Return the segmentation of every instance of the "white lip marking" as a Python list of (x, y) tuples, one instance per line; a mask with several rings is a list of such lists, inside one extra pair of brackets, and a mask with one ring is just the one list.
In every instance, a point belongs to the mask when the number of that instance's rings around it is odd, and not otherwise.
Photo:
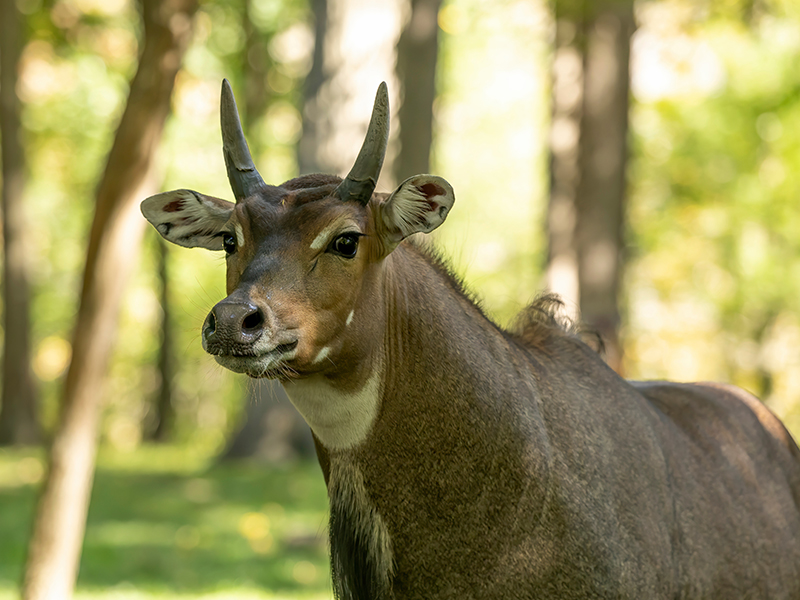
[(354, 310), (351, 310), (351, 311), (348, 316), (346, 322), (346, 326), (349, 326), (351, 323), (353, 319), (354, 315)]
[(237, 241), (238, 246), (241, 247), (244, 245), (244, 238), (243, 231), (241, 225), (237, 223), (234, 227), (236, 235)]
[(259, 356), (253, 357), (244, 357), (221, 355), (214, 355), (215, 361), (224, 367), (238, 373), (246, 373), (256, 377), (260, 376), (266, 371), (275, 368), (282, 362), (292, 360), (297, 354), (297, 348), (286, 354), (278, 355), (271, 353), (265, 353)]
[(317, 364), (321, 362), (326, 358), (327, 358), (330, 353), (330, 347), (324, 347), (317, 355), (313, 362)]

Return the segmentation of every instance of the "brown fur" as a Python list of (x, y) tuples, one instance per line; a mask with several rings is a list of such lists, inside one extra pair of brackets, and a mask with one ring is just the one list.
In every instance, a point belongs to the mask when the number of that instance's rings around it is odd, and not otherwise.
[(391, 264), (398, 289), (388, 293), (386, 346), (393, 369), (387, 374), (380, 417), (371, 436), (354, 452), (368, 491), (391, 536), (396, 564), (394, 595), (398, 598), (800, 598), (800, 518), (797, 501), (800, 479), (797, 448), (774, 417), (766, 418), (771, 427), (765, 429), (751, 408), (731, 391), (690, 384), (630, 384), (617, 377), (589, 348), (549, 319), (531, 321), (521, 336), (525, 350), (501, 333), (417, 249), (399, 248)]
[[(524, 313), (515, 332), (504, 331), (492, 323), (439, 259), (409, 241), (397, 243), (398, 230), (384, 206), (392, 197), (375, 195), (367, 206), (328, 196), (337, 179), (310, 175), (239, 202), (226, 228), (238, 223), (245, 241), (228, 259), (227, 314), (249, 314), (254, 304), (263, 316), (262, 330), (242, 336), (237, 322), (217, 334), (216, 358), (231, 368), (256, 376), (279, 377), (297, 387), (310, 380), (326, 393), (306, 414), (316, 415), (355, 397), (375, 410), (362, 437), (330, 436), (331, 448), (317, 439), (318, 453), (330, 494), (332, 512), (331, 543), (337, 595), (345, 600), (476, 599), (795, 599), (800, 599), (800, 451), (779, 421), (754, 398), (735, 388), (706, 384), (644, 383), (623, 381), (556, 316), (557, 301), (545, 296)], [(313, 242), (339, 221), (359, 232), (358, 255), (346, 259)], [(181, 217), (170, 202), (187, 196), (165, 194), (148, 201), (146, 212), (157, 227)], [(234, 356), (231, 348), (250, 345), (269, 356), (282, 345), (296, 348), (276, 365)], [(374, 396), (357, 396), (379, 374), (382, 380)], [(414, 191), (402, 201), (414, 202)]]

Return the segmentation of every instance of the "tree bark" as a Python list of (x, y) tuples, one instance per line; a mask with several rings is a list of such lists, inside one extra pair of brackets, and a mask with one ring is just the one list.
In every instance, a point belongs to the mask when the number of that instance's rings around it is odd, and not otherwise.
[(553, 69), (553, 120), (551, 136), (551, 190), (548, 223), (550, 245), (547, 277), (550, 289), (562, 295), (570, 306), (579, 306), (582, 323), (601, 335), (605, 346), (607, 363), (620, 373), (622, 367), (622, 349), (619, 339), (619, 291), (623, 265), (628, 114), (630, 39), (635, 28), (632, 0), (614, 0), (571, 2), (562, 0), (556, 3), (556, 45)]
[(38, 504), (23, 582), (23, 599), (28, 600), (68, 600), (73, 593), (94, 470), (98, 425), (104, 378), (113, 345), (122, 291), (138, 247), (144, 221), (138, 213), (138, 203), (149, 183), (148, 178), (169, 108), (174, 81), (189, 39), (196, 4), (194, 0), (143, 0), (144, 42), (138, 69), (131, 83), (129, 97), (96, 196), (96, 208), (90, 235), (79, 310), (73, 337), (73, 355), (64, 386), (60, 419), (49, 457), (49, 472)]
[(14, 1), (0, 2), (0, 129), (2, 133), (2, 193), (4, 249), (3, 272), (4, 340), (2, 384), (2, 396), (0, 408), (0, 445), (25, 445), (39, 443), (41, 435), (36, 416), (36, 393), (31, 367), (29, 270), (23, 197), (25, 174), (25, 159), (20, 126), (21, 104), (16, 92), (17, 74), (22, 47), (24, 23)]
[(438, 15), (442, 0), (411, 0), (411, 16), (401, 34), (397, 47), (397, 75), (402, 91), (402, 101), (398, 110), (399, 132), (398, 139), (399, 151), (394, 164), (395, 181), (400, 182), (414, 175), (430, 172), (430, 156), (433, 134), (433, 105), (436, 95), (436, 72), (438, 53)]

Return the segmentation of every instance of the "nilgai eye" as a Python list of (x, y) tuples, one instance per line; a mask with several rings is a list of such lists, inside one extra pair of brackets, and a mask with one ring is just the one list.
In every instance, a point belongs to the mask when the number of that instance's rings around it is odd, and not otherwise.
[(334, 240), (330, 247), (332, 251), (346, 258), (352, 258), (356, 255), (358, 246), (358, 235), (354, 234), (343, 234)]
[(234, 236), (231, 234), (223, 234), (223, 248), (227, 254), (233, 254), (236, 249), (236, 242)]

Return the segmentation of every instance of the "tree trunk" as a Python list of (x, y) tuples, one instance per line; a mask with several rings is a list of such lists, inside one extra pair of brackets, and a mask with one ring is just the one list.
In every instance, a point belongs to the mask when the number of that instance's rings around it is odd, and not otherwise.
[(245, 130), (252, 129), (255, 123), (265, 112), (271, 101), (271, 90), (268, 84), (268, 74), (273, 62), (268, 50), (271, 36), (263, 36), (254, 25), (251, 17), (253, 0), (245, 0), (243, 15), (243, 29), (245, 33), (245, 41), (242, 72), (244, 81), (244, 97), (242, 123)]
[(311, 6), (314, 19), (314, 47), (311, 68), (304, 81), (302, 115), (302, 135), (297, 148), (298, 165), (300, 174), (317, 173), (322, 172), (323, 166), (318, 158), (314, 145), (321, 135), (318, 123), (320, 119), (319, 114), (322, 108), (317, 106), (317, 100), (326, 81), (326, 74), (324, 66), (325, 56), (325, 44), (328, 28), (328, 0), (311, 0)]
[(161, 320), (161, 336), (158, 355), (158, 368), (160, 376), (160, 382), (153, 407), (153, 417), (151, 422), (152, 432), (149, 437), (153, 441), (164, 442), (169, 439), (174, 421), (175, 414), (172, 396), (174, 372), (173, 349), (172, 322), (169, 298), (170, 294), (169, 277), (169, 251), (166, 242), (159, 236), (157, 240), (158, 271), (160, 286), (160, 302), (162, 311)]
[(438, 52), (438, 15), (442, 0), (411, 0), (411, 16), (400, 37), (397, 47), (397, 75), (402, 91), (402, 101), (398, 110), (399, 130), (399, 151), (394, 164), (394, 177), (396, 182), (400, 182), (411, 176), (430, 172), (429, 165), (433, 131), (433, 105), (436, 95), (436, 71)]
[(49, 470), (38, 505), (23, 582), (23, 599), (28, 600), (68, 600), (73, 593), (94, 470), (98, 425), (104, 378), (112, 348), (123, 287), (135, 256), (144, 222), (138, 213), (138, 203), (149, 184), (148, 176), (169, 108), (174, 81), (190, 36), (192, 20), (196, 5), (194, 0), (143, 0), (144, 44), (136, 74), (132, 80), (128, 100), (97, 193), (95, 214), (91, 230), (79, 310), (73, 338), (73, 355), (64, 386), (60, 421), (50, 453)]
[(547, 274), (549, 287), (564, 297), (569, 307), (579, 306), (582, 322), (603, 337), (608, 364), (621, 372), (622, 350), (619, 339), (620, 314), (618, 297), (622, 271), (627, 147), (630, 39), (634, 29), (632, 0), (606, 0), (595, 2), (556, 2), (556, 45), (553, 69), (553, 120), (551, 136), (551, 191), (548, 221), (550, 248)]
[[(304, 89), (303, 132), (298, 149), (298, 162), (301, 173), (320, 172), (345, 176), (351, 168), (363, 141), (378, 85), (382, 80), (388, 83), (392, 107), (397, 105), (397, 84), (394, 68), (396, 60), (395, 48), (400, 34), (404, 0), (377, 2), (370, 0), (311, 0), (316, 22), (314, 60)], [(378, 188), (379, 192), (393, 189), (392, 162), (396, 153), (394, 141), (391, 137)]]
[(36, 393), (31, 371), (30, 328), (29, 310), (30, 304), (26, 242), (27, 232), (24, 214), (23, 194), (25, 173), (25, 161), (20, 128), (21, 103), (16, 93), (17, 73), (22, 47), (22, 33), (25, 27), (14, 1), (3, 1), (0, 5), (0, 129), (2, 133), (2, 194), (4, 250), (3, 274), (4, 338), (2, 385), (2, 396), (0, 408), (0, 445), (21, 445), (34, 444), (40, 441), (40, 432), (36, 417)]
[(301, 458), (311, 458), (315, 456), (314, 442), (308, 426), (288, 398), (283, 388), (278, 382), (260, 379), (250, 381), (247, 404), (243, 416), (241, 428), (222, 455), (221, 460), (249, 458), (272, 464), (278, 464)]

